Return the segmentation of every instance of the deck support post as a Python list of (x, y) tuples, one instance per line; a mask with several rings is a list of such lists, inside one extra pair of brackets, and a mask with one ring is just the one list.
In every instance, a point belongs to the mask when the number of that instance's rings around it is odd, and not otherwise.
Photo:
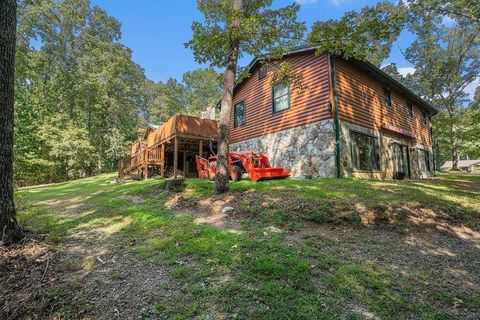
[(177, 179), (178, 173), (178, 137), (175, 136), (174, 143), (174, 175), (173, 173), (174, 179)]
[(183, 175), (185, 179), (187, 176), (186, 158), (187, 153), (186, 152), (186, 148), (184, 144), (183, 149)]
[(164, 178), (165, 176), (165, 145), (163, 142), (161, 145), (161, 178)]
[(199, 143), (199, 156), (202, 157), (203, 157), (203, 140), (200, 140)]

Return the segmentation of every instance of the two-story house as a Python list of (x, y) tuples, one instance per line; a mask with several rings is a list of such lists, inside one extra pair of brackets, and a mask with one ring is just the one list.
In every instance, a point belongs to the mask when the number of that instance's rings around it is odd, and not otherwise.
[(257, 150), (265, 153), (273, 166), (282, 166), (291, 172), (292, 176), (318, 177), (358, 177), (387, 179), (426, 178), (432, 175), (433, 161), (430, 119), (437, 111), (413, 92), (372, 64), (352, 59), (348, 60), (327, 53), (315, 55), (315, 48), (298, 48), (282, 57), (294, 67), (294, 72), (302, 76), (302, 87), (284, 80), (272, 84), (273, 66), (266, 70), (261, 69), (262, 59), (255, 59), (250, 65), (250, 76), (237, 83), (234, 92), (234, 107), (231, 115), (230, 150)]

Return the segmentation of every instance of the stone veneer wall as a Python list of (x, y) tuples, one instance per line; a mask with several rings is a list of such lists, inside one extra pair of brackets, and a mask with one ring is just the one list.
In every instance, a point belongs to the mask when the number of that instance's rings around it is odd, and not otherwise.
[[(393, 179), (393, 157), (392, 144), (397, 143), (408, 146), (410, 150), (410, 160), (411, 178), (415, 179), (424, 178), (429, 178), (433, 176), (433, 157), (432, 148), (419, 144), (415, 141), (398, 136), (376, 131), (360, 126), (342, 120), (340, 123), (341, 132), (340, 136), (341, 160), (341, 164), (343, 176), (348, 177), (370, 178), (381, 179)], [(380, 148), (380, 172), (355, 172), (352, 167), (350, 131), (354, 131), (374, 136), (379, 138)], [(422, 173), (420, 169), (420, 164), (423, 160), (420, 156), (420, 150), (428, 150), (430, 155), (430, 173)]]
[(330, 177), (335, 177), (336, 173), (335, 156), (336, 152), (335, 147), (335, 135), (333, 118), (265, 135), (234, 143), (230, 145), (230, 151), (257, 151), (265, 153), (273, 167), (282, 167), (290, 171), (291, 177), (302, 176), (315, 178)]

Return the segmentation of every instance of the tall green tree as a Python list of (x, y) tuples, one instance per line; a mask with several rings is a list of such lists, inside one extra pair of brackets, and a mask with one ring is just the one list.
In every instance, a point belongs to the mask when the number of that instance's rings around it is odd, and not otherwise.
[(464, 115), (462, 119), (464, 123), (463, 127), (464, 129), (460, 137), (463, 146), (462, 151), (464, 157), (467, 156), (473, 159), (480, 159), (480, 85), (476, 89), (473, 100), (465, 111)]
[[(132, 61), (132, 52), (118, 41), (121, 36), (120, 23), (97, 6), (92, 6), (88, 0), (65, 0), (25, 1), (21, 0), (19, 8), (19, 25), (17, 46), (16, 85), (16, 116), (15, 179), (17, 184), (27, 184), (59, 181), (111, 170), (119, 152), (109, 152), (117, 147), (119, 137), (128, 141), (135, 140), (136, 130), (146, 109), (145, 77), (142, 69)], [(87, 162), (81, 156), (70, 158), (72, 149), (61, 141), (38, 138), (38, 133), (52, 133), (52, 139), (81, 139), (78, 147), (93, 148)]]
[(198, 69), (184, 73), (181, 83), (175, 79), (171, 78), (164, 82), (155, 83), (149, 80), (146, 85), (146, 95), (148, 102), (149, 120), (160, 123), (165, 121), (170, 117), (177, 113), (181, 113), (195, 116), (199, 116), (209, 105), (216, 104), (220, 99), (222, 92), (222, 80), (221, 75), (212, 68)]
[(465, 92), (466, 87), (472, 83), (480, 74), (480, 23), (472, 23), (471, 19), (457, 18), (454, 24), (449, 26), (442, 23), (442, 17), (433, 15), (424, 7), (419, 6), (415, 18), (409, 23), (409, 28), (417, 37), (405, 52), (405, 56), (415, 67), (414, 77), (416, 84), (416, 91), (428, 101), (439, 109), (441, 114), (434, 122), (437, 126), (434, 131), (437, 137), (447, 132), (448, 144), (441, 144), (442, 149), (450, 149), (450, 158), (453, 164), (451, 169), (458, 170), (459, 148), (459, 134), (464, 128), (463, 117), (468, 98)]
[(184, 84), (172, 78), (171, 78), (164, 82), (154, 83), (151, 84), (152, 88), (151, 96), (150, 97), (151, 101), (149, 109), (153, 120), (159, 123), (165, 122), (170, 117), (178, 113), (186, 113), (187, 109), (186, 92)]
[(183, 82), (186, 93), (186, 100), (188, 113), (195, 116), (200, 116), (201, 112), (205, 110), (207, 107), (218, 103), (222, 95), (222, 76), (212, 68), (208, 68), (206, 69), (199, 69), (187, 72), (183, 76)]
[(331, 19), (324, 21), (319, 21), (313, 24), (312, 29), (308, 36), (308, 40), (310, 44), (318, 47), (318, 52), (323, 52), (327, 51), (331, 53), (340, 55), (348, 59), (352, 57), (362, 60), (366, 59), (378, 65), (389, 55), (393, 44), (406, 24), (406, 13), (408, 9), (400, 0), (396, 5), (388, 1), (383, 1), (373, 6), (366, 6), (360, 12), (352, 11), (347, 12), (338, 20)]
[(5, 0), (0, 2), (0, 109), (0, 206), (0, 242), (4, 244), (8, 244), (19, 241), (23, 236), (23, 233), (17, 222), (13, 190), (13, 152), (14, 130), (14, 92), (16, 29), (16, 0)]
[(185, 45), (193, 50), (196, 61), (200, 63), (210, 63), (213, 67), (225, 68), (218, 138), (218, 158), (216, 172), (215, 193), (223, 193), (229, 190), (228, 158), (229, 130), (229, 121), (233, 105), (233, 91), (237, 75), (237, 67), (238, 59), (245, 54), (256, 56), (265, 52), (270, 52), (271, 57), (278, 57), (289, 47), (296, 43), (302, 38), (305, 28), (304, 24), (297, 21), (297, 14), (300, 6), (296, 3), (277, 9), (272, 9), (272, 0), (198, 0), (198, 7), (204, 17), (204, 22), (194, 22), (192, 26), (193, 38)]

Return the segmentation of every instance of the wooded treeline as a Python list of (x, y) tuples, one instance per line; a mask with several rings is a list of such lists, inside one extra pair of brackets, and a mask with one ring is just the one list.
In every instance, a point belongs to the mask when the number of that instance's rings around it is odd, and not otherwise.
[(164, 83), (156, 83), (146, 78), (143, 69), (133, 61), (131, 50), (119, 42), (121, 35), (121, 24), (100, 8), (84, 0), (41, 1), (21, 0), (18, 4), (15, 116), (15, 148), (14, 177), (17, 185), (23, 185), (61, 181), (113, 170), (118, 159), (125, 156), (130, 142), (138, 137), (139, 130), (147, 121), (159, 123), (178, 112), (197, 115), (205, 106), (219, 100), (221, 87), (219, 76), (213, 69), (201, 69), (186, 73), (182, 82), (170, 79)]

